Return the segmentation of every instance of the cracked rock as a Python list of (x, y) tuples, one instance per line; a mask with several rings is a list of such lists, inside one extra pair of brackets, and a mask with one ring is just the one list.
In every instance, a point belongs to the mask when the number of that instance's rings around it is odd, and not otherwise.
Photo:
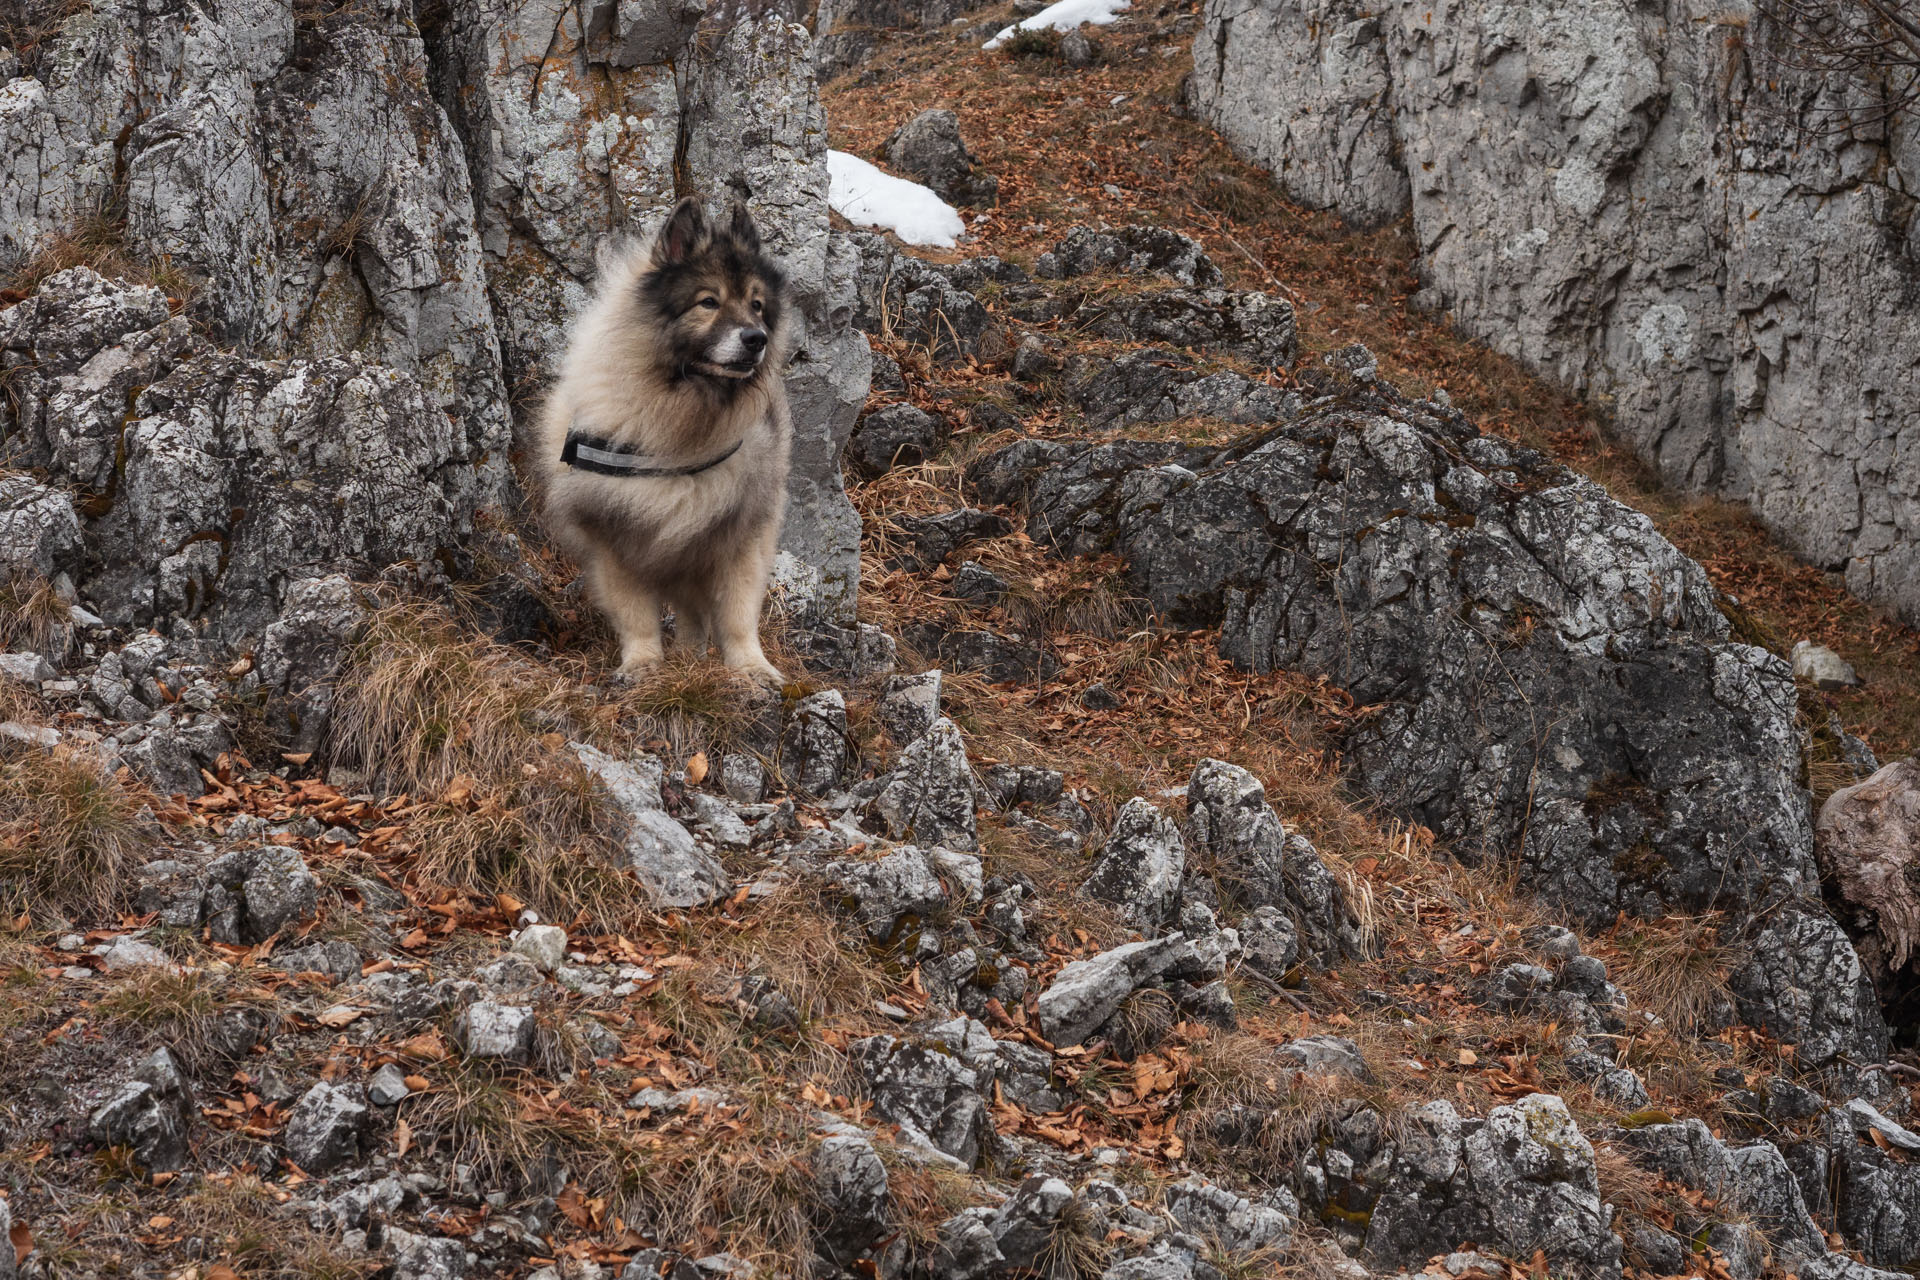
[(942, 717), (905, 749), (873, 805), (894, 840), (911, 839), (923, 845), (941, 845), (963, 850), (977, 849), (974, 777), (958, 730), (951, 721)]
[(133, 1078), (90, 1115), (88, 1127), (91, 1138), (100, 1144), (130, 1147), (141, 1166), (153, 1172), (175, 1171), (186, 1166), (189, 1152), (188, 1137), (195, 1101), (179, 1065), (168, 1050), (160, 1049), (143, 1062)]
[(1087, 894), (1118, 906), (1124, 919), (1150, 933), (1171, 920), (1177, 912), (1186, 864), (1186, 847), (1174, 822), (1146, 800), (1136, 797), (1128, 801), (1116, 816), (1111, 834), (1083, 887)]
[(1184, 936), (1176, 933), (1157, 939), (1130, 943), (1063, 967), (1038, 999), (1037, 1008), (1043, 1034), (1049, 1042), (1062, 1047), (1082, 1043), (1115, 1012), (1133, 991), (1157, 977), (1187, 951)]
[(453, 1026), (454, 1040), (468, 1057), (501, 1061), (523, 1066), (531, 1061), (536, 1027), (535, 1015), (530, 1008), (482, 1001), (470, 1005), (461, 1011)]
[(357, 1085), (339, 1086), (320, 1081), (304, 1094), (289, 1114), (283, 1138), (290, 1159), (309, 1175), (322, 1175), (360, 1158), (362, 1145), (367, 1136), (371, 1120), (364, 1091)]

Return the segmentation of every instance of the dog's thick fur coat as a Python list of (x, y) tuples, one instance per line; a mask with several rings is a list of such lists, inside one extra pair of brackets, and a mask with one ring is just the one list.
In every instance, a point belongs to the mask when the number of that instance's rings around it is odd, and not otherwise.
[[(650, 238), (604, 253), (595, 296), (576, 323), (561, 371), (540, 417), (537, 449), (546, 522), (556, 541), (580, 564), (589, 594), (619, 634), (623, 672), (641, 672), (662, 658), (662, 605), (674, 608), (678, 640), (700, 657), (713, 642), (727, 664), (768, 683), (783, 679), (762, 652), (757, 627), (784, 515), (792, 427), (781, 374), (791, 350), (783, 274), (762, 252), (756, 227), (740, 207), (725, 227), (711, 225), (697, 200), (688, 197)], [(697, 467), (734, 450), (724, 461), (691, 475), (605, 475), (567, 465), (560, 457), (570, 431), (610, 442), (620, 451), (644, 454), (664, 468)]]

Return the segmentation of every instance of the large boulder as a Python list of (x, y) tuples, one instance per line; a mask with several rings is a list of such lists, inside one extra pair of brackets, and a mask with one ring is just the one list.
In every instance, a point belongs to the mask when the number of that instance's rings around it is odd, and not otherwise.
[(1289, 198), (1370, 225), (1411, 217), (1427, 299), (1470, 334), (1603, 407), (1609, 423), (1671, 484), (1739, 499), (1814, 564), (1845, 572), (1849, 588), (1920, 621), (1920, 476), (1910, 408), (1920, 397), (1920, 370), (1905, 354), (1920, 345), (1920, 297), (1912, 287), (1920, 140), (1906, 116), (1867, 106), (1875, 89), (1809, 50), (1803, 24), (1851, 9), (1771, 3), (1730, 9), (1688, 0), (1623, 6), (1607, 0), (1552, 0), (1520, 6), (1408, 0), (1359, 7), (1344, 0), (1208, 0), (1189, 85), (1199, 113), (1242, 154), (1268, 168)]
[(1510, 1105), (1495, 1108), (1484, 1120), (1464, 1120), (1444, 1101), (1430, 1102), (1414, 1111), (1387, 1184), (1373, 1208), (1361, 1257), (1370, 1269), (1419, 1267), (1432, 1255), (1450, 1253), (1467, 1241), (1509, 1257), (1528, 1258), (1541, 1251), (1554, 1272), (1614, 1278), (1621, 1274), (1621, 1244), (1611, 1231), (1612, 1208), (1601, 1203), (1593, 1149), (1559, 1097), (1537, 1093)]
[[(1330, 394), (1296, 420), (1220, 449), (1128, 441), (1089, 445), (1027, 440), (977, 461), (970, 475), (986, 500), (1025, 503), (1029, 535), (1064, 552), (1121, 554), (1135, 586), (1173, 626), (1218, 625), (1222, 652), (1256, 671), (1286, 667), (1329, 677), (1376, 710), (1347, 733), (1347, 754), (1356, 780), (1399, 812), (1436, 830), (1466, 857), (1516, 858), (1524, 884), (1585, 919), (1716, 906), (1746, 918), (1788, 902), (1821, 914), (1791, 674), (1783, 660), (1739, 640), (1703, 570), (1596, 485), (1519, 446), (1481, 435), (1459, 414), (1432, 402), (1410, 402), (1374, 379), (1364, 353), (1351, 351), (1324, 380)], [(1787, 976), (1753, 983), (1754, 990), (1805, 986), (1807, 1017), (1773, 1016), (1771, 1023), (1871, 1058), (1885, 1043), (1864, 978), (1821, 969), (1820, 981), (1848, 978), (1842, 990), (1815, 990), (1812, 968), (1796, 960)], [(1836, 929), (1828, 954), (1852, 953)]]
[[(259, 638), (283, 610), (293, 569), (312, 575), (331, 567), (360, 572), (402, 561), (433, 562), (473, 533), (476, 511), (504, 494), (503, 429), (472, 434), (420, 377), (359, 355), (278, 361), (246, 359), (214, 350), (172, 317), (157, 289), (104, 279), (84, 267), (53, 275), (32, 297), (0, 314), (0, 361), (15, 378), (21, 405), (7, 444), (15, 463), (41, 468), (82, 493), (84, 556), (75, 585), (107, 622), (233, 645)], [(63, 529), (68, 518), (56, 511), (48, 528)]]

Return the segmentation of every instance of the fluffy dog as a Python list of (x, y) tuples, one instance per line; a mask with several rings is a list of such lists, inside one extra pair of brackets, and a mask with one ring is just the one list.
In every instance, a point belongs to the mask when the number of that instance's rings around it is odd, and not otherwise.
[(619, 634), (623, 673), (636, 674), (662, 658), (662, 605), (675, 610), (678, 637), (697, 657), (716, 644), (726, 664), (770, 684), (784, 679), (761, 651), (758, 624), (783, 518), (791, 444), (791, 421), (781, 374), (791, 350), (784, 272), (763, 252), (758, 231), (745, 209), (736, 205), (726, 226), (711, 224), (698, 199), (682, 199), (654, 236), (603, 255), (596, 295), (576, 323), (561, 372), (541, 415), (538, 446), (546, 520), (555, 539), (580, 563), (589, 593)]

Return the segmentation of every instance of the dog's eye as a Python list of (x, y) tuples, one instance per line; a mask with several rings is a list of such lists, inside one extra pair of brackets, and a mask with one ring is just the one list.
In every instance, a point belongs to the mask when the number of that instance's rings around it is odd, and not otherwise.
[(764, 311), (764, 303), (759, 298), (752, 301), (752, 309), (758, 315)]
[(710, 310), (718, 308), (720, 304), (717, 298), (711, 297), (704, 297), (699, 299), (696, 305)]

